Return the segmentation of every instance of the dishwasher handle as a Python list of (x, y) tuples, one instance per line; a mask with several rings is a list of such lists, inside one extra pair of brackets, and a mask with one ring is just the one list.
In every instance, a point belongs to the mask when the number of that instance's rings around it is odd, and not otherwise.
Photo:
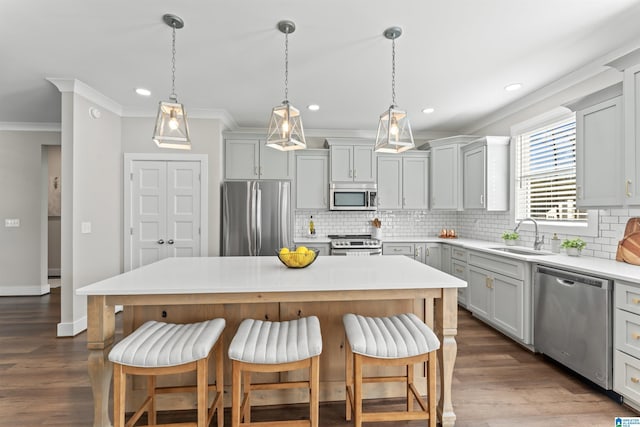
[(572, 286), (576, 284), (583, 284), (601, 288), (607, 291), (611, 286), (611, 281), (607, 279), (584, 275), (580, 273), (552, 268), (541, 266), (536, 266), (536, 273), (552, 276), (558, 280), (558, 283), (568, 286)]

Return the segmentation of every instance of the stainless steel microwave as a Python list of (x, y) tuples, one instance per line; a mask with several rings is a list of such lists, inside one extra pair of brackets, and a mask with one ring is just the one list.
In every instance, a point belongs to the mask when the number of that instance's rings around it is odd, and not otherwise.
[(330, 210), (369, 211), (373, 211), (377, 210), (377, 183), (332, 183), (330, 186)]

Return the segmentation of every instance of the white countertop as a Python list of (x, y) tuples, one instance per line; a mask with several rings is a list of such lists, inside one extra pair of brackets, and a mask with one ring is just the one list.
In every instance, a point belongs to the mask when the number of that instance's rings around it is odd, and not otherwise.
[(216, 257), (168, 258), (81, 288), (77, 290), (77, 295), (136, 295), (169, 294), (284, 292), (381, 290), (466, 287), (466, 282), (403, 256), (367, 257), (342, 257), (320, 256), (310, 267), (299, 269), (286, 268), (275, 256), (262, 257)]
[[(547, 255), (525, 255), (501, 252), (489, 248), (506, 247), (503, 243), (460, 238), (454, 239), (444, 239), (436, 237), (418, 238), (383, 239), (383, 243), (428, 242), (444, 243), (473, 250), (478, 250), (497, 255), (526, 261), (548, 266), (568, 269), (576, 271), (634, 283), (640, 284), (640, 266), (599, 258), (582, 256), (578, 257), (569, 256), (564, 253), (548, 255), (552, 252), (542, 250)], [(530, 247), (516, 246), (512, 248), (520, 248), (531, 249)]]

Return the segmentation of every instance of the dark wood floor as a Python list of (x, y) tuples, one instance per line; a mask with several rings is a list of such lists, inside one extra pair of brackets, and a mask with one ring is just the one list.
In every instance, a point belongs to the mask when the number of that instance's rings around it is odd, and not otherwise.
[[(454, 374), (453, 397), (458, 426), (477, 427), (520, 426), (613, 426), (615, 416), (636, 416), (629, 408), (618, 404), (540, 356), (525, 350), (461, 310), (459, 323), (458, 356)], [(73, 338), (55, 338), (56, 326), (59, 321), (60, 289), (54, 289), (52, 294), (40, 297), (0, 297), (0, 426), (12, 427), (49, 426), (84, 427), (92, 425), (92, 401), (86, 363), (85, 333)], [(344, 419), (344, 403), (323, 403), (320, 410), (320, 424), (324, 427), (350, 426)], [(286, 411), (281, 408), (265, 408), (254, 411), (254, 419), (277, 417)], [(286, 407), (287, 417), (305, 413), (306, 407)], [(422, 426), (424, 422), (391, 423), (395, 426)], [(167, 413), (165, 419), (184, 418), (184, 413)], [(390, 427), (390, 423), (365, 424), (372, 427), (385, 426)], [(229, 414), (227, 410), (225, 425), (229, 425)]]

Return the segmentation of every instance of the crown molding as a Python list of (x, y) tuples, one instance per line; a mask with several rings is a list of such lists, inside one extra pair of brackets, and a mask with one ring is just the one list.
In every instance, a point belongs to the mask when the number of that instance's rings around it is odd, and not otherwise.
[[(191, 119), (219, 119), (223, 125), (224, 130), (234, 130), (238, 128), (237, 123), (227, 110), (223, 109), (194, 109), (186, 108), (187, 112), (187, 117)], [(122, 115), (124, 117), (155, 118), (157, 114), (157, 108), (152, 109), (146, 108), (124, 107)]]
[(120, 104), (77, 79), (61, 78), (48, 77), (45, 79), (55, 85), (61, 93), (70, 92), (77, 94), (121, 117), (123, 109)]
[(46, 132), (61, 132), (61, 123), (50, 123), (42, 122), (44, 123), (34, 122), (0, 122), (0, 131), (23, 131)]

